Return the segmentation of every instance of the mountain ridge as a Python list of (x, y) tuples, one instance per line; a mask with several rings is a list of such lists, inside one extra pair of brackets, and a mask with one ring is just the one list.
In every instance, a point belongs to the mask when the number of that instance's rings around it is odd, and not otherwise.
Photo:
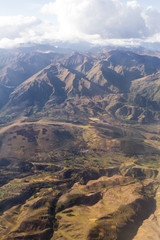
[(43, 53), (32, 48), (12, 55), (0, 58), (1, 65), (0, 72), (0, 224), (0, 239), (5, 240), (21, 239), (32, 240), (67, 240), (72, 239), (91, 240), (124, 240), (143, 239), (158, 240), (160, 232), (159, 228), (160, 218), (160, 128), (160, 111), (159, 107), (160, 99), (159, 89), (160, 77), (160, 58), (136, 53), (128, 50), (112, 50), (100, 49), (85, 53), (67, 51), (59, 53), (55, 51), (51, 53), (47, 52)]
[[(36, 54), (35, 62), (33, 67), (40, 62), (37, 68), (34, 69), (35, 74), (26, 79), (20, 74), (17, 78), (17, 86), (12, 90), (14, 84), (6, 82), (10, 90), (4, 97), (5, 101), (1, 101), (1, 116), (7, 115), (7, 111), (11, 114), (13, 105), (20, 113), (21, 109), (33, 108), (30, 113), (36, 114), (44, 108), (52, 112), (51, 106), (56, 106), (61, 108), (61, 105), (65, 106), (69, 104), (71, 109), (75, 102), (81, 113), (84, 114), (84, 108), (82, 103), (79, 107), (77, 103), (81, 98), (92, 101), (93, 98), (97, 97), (104, 100), (108, 104), (97, 111), (98, 115), (107, 110), (113, 117), (122, 121), (135, 119), (133, 121), (145, 122), (154, 121), (159, 119), (159, 98), (158, 81), (152, 79), (157, 77), (160, 70), (160, 58), (144, 55), (140, 55), (129, 51), (113, 50), (106, 53), (91, 56), (91, 54), (84, 54), (75, 52), (68, 56), (61, 57), (54, 54), (44, 54), (46, 59), (48, 56), (48, 61), (56, 61), (59, 63), (52, 63), (42, 68), (40, 67), (45, 64), (41, 62), (41, 60), (36, 61), (38, 55)], [(4, 77), (0, 79), (2, 85), (0, 86), (5, 88)], [(154, 97), (150, 90), (149, 84), (154, 90)], [(99, 103), (94, 100), (98, 110)], [(128, 115), (127, 111), (131, 111), (131, 114)], [(130, 115), (137, 115), (136, 117), (132, 116), (128, 117)], [(112, 111), (109, 110), (111, 105), (112, 107)], [(146, 94), (142, 93), (146, 90)], [(150, 119), (146, 116), (151, 116)], [(90, 117), (94, 115), (91, 113)], [(148, 101), (146, 106), (146, 101)], [(64, 110), (63, 106), (62, 111)]]

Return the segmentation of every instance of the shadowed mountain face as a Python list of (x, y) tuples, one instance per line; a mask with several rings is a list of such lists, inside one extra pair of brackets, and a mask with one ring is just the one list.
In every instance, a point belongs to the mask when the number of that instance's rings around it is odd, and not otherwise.
[(74, 53), (69, 56), (55, 53), (17, 53), (10, 57), (5, 56), (1, 64), (0, 77), (0, 91), (2, 92), (0, 100), (1, 116), (8, 115), (16, 117), (20, 114), (30, 116), (34, 114), (44, 116), (47, 111), (52, 117), (55, 116), (55, 109), (59, 109), (59, 117), (67, 119), (66, 112), (82, 116), (87, 119), (89, 117), (108, 114), (113, 117), (121, 121), (144, 122), (154, 121), (159, 119), (159, 103), (160, 99), (159, 90), (159, 81), (160, 59), (152, 56), (142, 55), (128, 51), (113, 50), (100, 54), (84, 54)]
[(31, 53), (22, 53), (15, 52), (14, 54), (13, 52), (9, 58), (9, 53), (5, 55), (4, 54), (3, 60), (0, 64), (1, 65), (0, 76), (0, 83), (4, 84), (6, 86), (15, 87), (22, 83), (23, 82), (28, 78), (42, 69), (48, 65), (53, 61), (57, 59), (63, 55), (51, 53), (37, 53), (39, 52)]

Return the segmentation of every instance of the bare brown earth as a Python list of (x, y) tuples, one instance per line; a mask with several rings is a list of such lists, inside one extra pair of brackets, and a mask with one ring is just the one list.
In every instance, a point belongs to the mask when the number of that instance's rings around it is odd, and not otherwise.
[(48, 54), (40, 54), (36, 53), (12, 55), (9, 59), (3, 56), (1, 60), (2, 64), (0, 71), (0, 223), (0, 239), (5, 240), (77, 240), (137, 240), (160, 239), (160, 199), (159, 195), (160, 183), (160, 127), (159, 123), (160, 115), (160, 93), (159, 89), (160, 77), (160, 58), (136, 53), (126, 50), (113, 50), (87, 54), (73, 53), (68, 56), (54, 53)]
[(0, 133), (1, 142), (0, 153), (1, 174), (0, 183), (0, 238), (4, 240), (23, 239), (31, 240), (32, 239), (63, 239), (61, 240), (80, 239), (92, 240), (105, 239), (129, 240), (136, 239), (158, 239), (159, 235), (159, 148), (157, 139), (159, 135), (159, 128), (153, 133), (151, 125), (144, 129), (137, 126), (131, 126), (123, 124), (104, 122), (97, 118), (92, 118), (88, 124), (79, 124), (56, 121), (50, 121), (45, 119), (35, 122), (28, 122), (23, 118), (8, 125), (1, 128)]

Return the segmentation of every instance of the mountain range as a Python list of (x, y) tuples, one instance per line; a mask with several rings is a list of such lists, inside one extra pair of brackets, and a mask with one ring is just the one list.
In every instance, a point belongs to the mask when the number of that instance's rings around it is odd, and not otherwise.
[(43, 48), (39, 47), (25, 48), (10, 50), (0, 50), (0, 191), (0, 239), (5, 240), (74, 240), (159, 240), (160, 234), (160, 103), (160, 58), (158, 53), (124, 48), (95, 48), (89, 51), (77, 52), (67, 49), (43, 46)]
[(0, 102), (0, 114), (3, 119), (16, 118), (20, 115), (29, 116), (44, 116), (49, 113), (49, 116), (54, 118), (55, 112), (59, 111), (58, 117), (67, 119), (65, 112), (71, 111), (77, 116), (81, 118), (86, 118), (98, 115), (103, 116), (106, 114), (121, 121), (143, 122), (146, 123), (159, 120), (159, 82), (160, 60), (158, 57), (139, 54), (134, 52), (115, 49), (115, 50), (106, 51), (95, 53), (81, 53), (75, 52), (68, 54), (34, 52), (30, 53), (15, 53), (9, 56), (6, 54), (1, 62), (0, 77), (0, 89), (1, 93)]

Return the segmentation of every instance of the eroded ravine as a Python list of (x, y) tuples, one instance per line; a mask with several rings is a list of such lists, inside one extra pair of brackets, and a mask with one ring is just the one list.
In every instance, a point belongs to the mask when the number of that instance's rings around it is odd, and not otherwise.
[[(57, 219), (58, 226), (53, 236), (52, 240), (65, 239), (83, 239), (94, 240), (103, 239), (132, 240), (145, 219), (147, 219), (156, 211), (156, 202), (154, 198), (156, 190), (155, 189), (152, 180), (143, 180), (143, 183), (136, 180), (131, 177), (125, 177), (118, 175), (109, 178), (105, 176), (93, 181), (89, 181), (86, 185), (79, 185), (78, 183), (72, 187), (70, 191), (59, 199), (58, 204), (56, 217)], [(93, 192), (97, 192), (101, 192), (101, 198), (95, 204), (85, 203), (86, 196), (92, 196)], [(157, 182), (154, 183), (157, 187)]]
[[(42, 175), (42, 171), (36, 172), (28, 177), (15, 179), (10, 182), (11, 186), (20, 187), (19, 192), (11, 193), (11, 197), (8, 197), (0, 202), (1, 211), (0, 222), (0, 237), (4, 240), (23, 239), (30, 240), (37, 239), (42, 240), (46, 239), (57, 240), (75, 239), (86, 240), (94, 240), (103, 239), (111, 240), (115, 239), (120, 240), (131, 240), (137, 237), (141, 228), (146, 220), (147, 222), (154, 213), (156, 217), (159, 206), (157, 205), (159, 190), (159, 176), (156, 169), (138, 168), (131, 166), (126, 168), (123, 165), (119, 168), (110, 168), (95, 170), (96, 169), (69, 168), (59, 169), (59, 171), (45, 171)], [(8, 184), (0, 188), (3, 189), (9, 187)]]

